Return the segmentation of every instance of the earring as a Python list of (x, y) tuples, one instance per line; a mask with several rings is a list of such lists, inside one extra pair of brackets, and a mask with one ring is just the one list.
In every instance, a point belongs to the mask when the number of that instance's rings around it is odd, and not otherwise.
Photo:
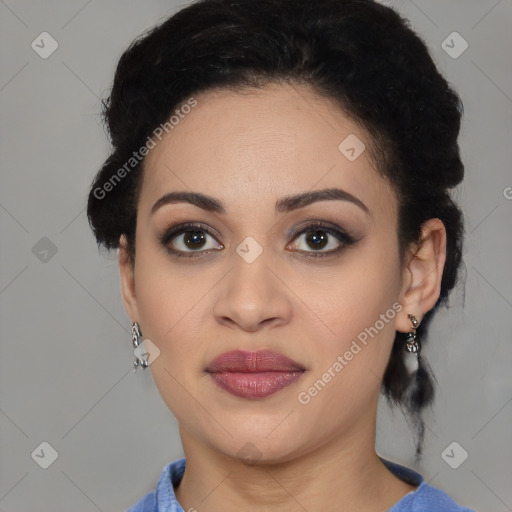
[(144, 351), (143, 345), (141, 346), (142, 341), (138, 341), (142, 338), (142, 334), (139, 327), (138, 323), (134, 322), (132, 326), (132, 342), (134, 349), (135, 358), (133, 362), (134, 370), (133, 370), (134, 374), (139, 366), (144, 369), (148, 367), (147, 355)]
[(418, 463), (421, 458), (421, 454), (424, 438), (425, 427), (422, 416), (422, 407), (431, 403), (434, 395), (434, 388), (431, 379), (433, 375), (429, 365), (420, 354), (421, 350), (421, 345), (416, 333), (420, 323), (413, 314), (407, 314), (412, 324), (412, 330), (406, 334), (405, 341), (405, 350), (404, 363), (409, 373), (409, 380), (405, 394), (404, 393), (403, 403), (407, 404), (409, 412), (412, 414), (412, 418), (418, 430), (418, 436), (416, 444), (416, 462)]
[(406, 334), (406, 344), (405, 346), (407, 351), (414, 353), (418, 356), (421, 349), (420, 340), (417, 338), (416, 331), (419, 325), (419, 323), (415, 316), (411, 314), (408, 314), (408, 318), (411, 320), (412, 326), (413, 331)]
[(404, 358), (404, 362), (408, 370), (409, 374), (417, 373), (421, 363), (420, 358), (421, 345), (416, 333), (416, 331), (419, 325), (419, 322), (414, 315), (410, 314), (408, 316), (412, 324), (412, 331), (407, 333), (406, 334), (404, 348), (405, 346), (406, 355)]

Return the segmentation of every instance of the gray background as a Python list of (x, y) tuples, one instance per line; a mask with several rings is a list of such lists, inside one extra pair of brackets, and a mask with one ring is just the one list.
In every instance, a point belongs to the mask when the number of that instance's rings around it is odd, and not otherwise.
[[(98, 252), (86, 220), (85, 203), (90, 181), (108, 153), (108, 143), (99, 119), (100, 99), (108, 93), (117, 59), (134, 37), (184, 4), (169, 0), (147, 0), (143, 2), (84, 0), (32, 2), (25, 0), (0, 0), (0, 82), (1, 154), (0, 218), (2, 233), (0, 277), (1, 336), (0, 379), (0, 510), (14, 512), (121, 511), (154, 487), (164, 465), (182, 455), (176, 422), (161, 400), (148, 372), (133, 374), (130, 323), (121, 303), (115, 253)], [(512, 73), (510, 63), (512, 4), (511, 0), (465, 0), (435, 1), (387, 1), (410, 19), (414, 29), (425, 38), (440, 69), (459, 92), (466, 106), (461, 142), (468, 177), (456, 195), (465, 212), (468, 234), (465, 247), (466, 289), (455, 290), (449, 308), (439, 312), (426, 353), (440, 384), (434, 411), (428, 418), (427, 446), (423, 464), (417, 468), (431, 484), (443, 489), (461, 503), (482, 511), (512, 511), (512, 445), (510, 437), (512, 415), (511, 328), (512, 306), (511, 241), (512, 177), (510, 171), (511, 151)], [(380, 455), (414, 468), (412, 436), (400, 410), (391, 411), (381, 402), (377, 445)], [(45, 30), (58, 42), (58, 49), (44, 60), (30, 45)], [(456, 30), (470, 45), (458, 58), (450, 57), (441, 44)], [(445, 450), (454, 440), (459, 444), (449, 453), (451, 464), (460, 463), (466, 450), (469, 457), (455, 470), (447, 464)], [(51, 457), (50, 449), (38, 445), (47, 441), (59, 455), (46, 470), (39, 466)], [(462, 48), (460, 40), (448, 39), (452, 54)]]

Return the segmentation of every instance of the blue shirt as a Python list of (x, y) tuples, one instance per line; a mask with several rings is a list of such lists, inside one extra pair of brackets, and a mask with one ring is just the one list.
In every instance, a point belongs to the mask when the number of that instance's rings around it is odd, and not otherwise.
[[(393, 462), (381, 459), (391, 472), (401, 479), (412, 485), (418, 486), (416, 490), (407, 494), (387, 512), (474, 512), (473, 510), (459, 506), (444, 492), (427, 484), (419, 473)], [(177, 500), (173, 488), (179, 485), (185, 470), (185, 457), (165, 465), (156, 488), (141, 499), (137, 504), (125, 512), (185, 512)]]

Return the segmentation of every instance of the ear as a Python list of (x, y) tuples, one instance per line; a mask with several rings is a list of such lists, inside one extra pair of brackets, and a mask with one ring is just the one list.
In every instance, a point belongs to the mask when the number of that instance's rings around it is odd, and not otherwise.
[(126, 311), (133, 323), (139, 317), (135, 290), (134, 267), (134, 263), (130, 260), (127, 245), (127, 240), (125, 235), (121, 235), (118, 250), (118, 261), (122, 299)]
[(402, 287), (399, 301), (403, 308), (397, 318), (396, 329), (401, 332), (411, 332), (411, 322), (407, 315), (412, 314), (421, 322), (422, 317), (434, 306), (440, 295), (441, 283), (446, 257), (446, 229), (440, 219), (434, 218), (423, 223), (420, 242), (411, 246), (409, 254), (406, 258), (406, 262), (403, 272)]

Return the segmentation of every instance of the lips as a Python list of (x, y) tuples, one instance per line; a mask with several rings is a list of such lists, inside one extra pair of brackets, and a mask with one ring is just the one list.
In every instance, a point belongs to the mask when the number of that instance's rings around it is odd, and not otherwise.
[(305, 368), (297, 362), (278, 353), (269, 350), (247, 351), (237, 350), (222, 354), (210, 362), (206, 370), (218, 386), (224, 390), (238, 397), (255, 399), (267, 397), (294, 383), (303, 375)]
[(304, 367), (298, 363), (278, 353), (268, 350), (248, 351), (236, 350), (222, 354), (213, 360), (207, 367), (207, 371), (211, 373), (222, 372), (238, 372), (249, 373), (281, 371), (281, 372), (300, 371), (304, 371)]

